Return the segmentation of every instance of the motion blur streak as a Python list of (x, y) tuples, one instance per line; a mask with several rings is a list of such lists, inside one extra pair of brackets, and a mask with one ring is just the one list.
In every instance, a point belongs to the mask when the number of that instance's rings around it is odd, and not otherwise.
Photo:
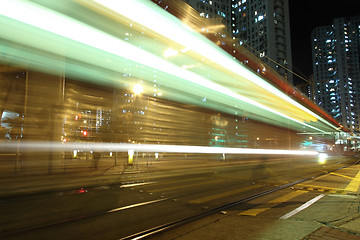
[[(167, 145), (144, 144), (106, 143), (68, 143), (66, 144), (54, 142), (22, 142), (20, 148), (21, 146), (22, 151), (29, 152), (34, 152), (49, 151), (49, 149), (56, 151), (81, 150), (111, 152), (109, 151), (127, 152), (130, 150), (144, 152), (190, 153), (194, 153), (229, 154), (259, 154), (302, 155), (318, 155), (317, 151), (288, 150), (261, 149), (243, 148), (212, 147), (198, 146)], [(11, 150), (16, 151), (19, 147), (19, 145), (15, 143), (1, 143), (1, 149)]]
[[(184, 27), (182, 22), (174, 20), (170, 23), (168, 16), (162, 14), (154, 8), (150, 8), (146, 6), (145, 1), (141, 0), (134, 0), (125, 5), (119, 1), (105, 0), (91, 0), (106, 7), (110, 10), (115, 11), (121, 15), (133, 20), (138, 23), (175, 42), (179, 43), (184, 47), (193, 51), (221, 66), (226, 68), (231, 71), (244, 77), (248, 80), (269, 91), (271, 91), (276, 95), (293, 105), (299, 108), (315, 117), (315, 122), (318, 118), (336, 130), (336, 127), (332, 125), (319, 116), (287, 96), (282, 92), (268, 83), (264, 81), (259, 77), (244, 67), (235, 62), (231, 56), (223, 52), (218, 48), (214, 48), (213, 43), (204, 38), (199, 37), (199, 35), (194, 35), (194, 31)], [(84, 1), (85, 4), (92, 1)], [(264, 109), (269, 111), (271, 110), (261, 107)], [(283, 116), (293, 120), (287, 116)]]
[[(310, 125), (304, 123), (263, 105), (257, 102), (237, 94), (222, 86), (214, 83), (191, 72), (182, 69), (148, 52), (142, 50), (130, 44), (98, 31), (92, 28), (58, 14), (54, 14), (50, 12), (35, 8), (30, 5), (25, 5), (21, 8), (20, 2), (14, 1), (7, 5), (11, 11), (7, 12), (7, 16), (42, 29), (74, 40), (79, 42), (105, 51), (143, 64), (177, 76), (178, 77), (195, 83), (219, 92), (223, 94), (248, 103), (288, 119), (312, 128), (321, 132), (323, 131)], [(123, 13), (129, 13), (137, 11), (142, 8), (135, 4), (129, 4), (130, 9), (126, 8)], [(192, 41), (196, 39), (190, 38), (186, 47), (194, 46), (198, 46)], [(195, 48), (198, 49), (205, 49), (202, 45)], [(154, 24), (160, 25), (158, 20)], [(211, 60), (214, 60), (214, 57), (220, 57), (215, 55)], [(161, 25), (160, 29), (165, 28)], [(28, 11), (32, 11), (31, 15)], [(4, 11), (2, 14), (6, 16)], [(170, 32), (169, 34), (176, 34)]]
[(132, 208), (146, 205), (154, 203), (164, 201), (168, 199), (166, 198), (162, 198), (164, 199), (152, 200), (154, 201), (144, 202), (140, 203), (131, 205), (118, 208), (110, 210), (107, 212), (110, 213), (115, 212), (123, 210)]
[[(219, 18), (204, 18), (182, 0), (2, 0), (0, 10), (0, 178), (1, 238), (9, 233), (13, 239), (118, 239), (184, 219), (209, 209), (213, 209), (269, 191), (280, 184), (301, 181), (354, 163), (359, 146), (358, 141), (350, 132), (302, 94), (286, 79), (240, 45), (240, 40), (232, 38)], [(212, 1), (201, 1), (207, 5)]]
[[(4, 16), (22, 22), (60, 37), (64, 37), (68, 39), (119, 57), (116, 61), (121, 62), (128, 60), (168, 75), (169, 79), (165, 78), (159, 79), (163, 84), (174, 88), (183, 81), (183, 87), (187, 86), (188, 92), (202, 98), (206, 92), (206, 99), (215, 101), (217, 105), (216, 109), (221, 110), (219, 103), (225, 104), (229, 107), (227, 111), (233, 113), (241, 109), (248, 110), (254, 113), (254, 117), (262, 121), (274, 120), (273, 124), (282, 125), (289, 120), (293, 122), (292, 127), (298, 129), (304, 126), (323, 133), (337, 128), (290, 98), (283, 93), (237, 62), (230, 56), (200, 34), (190, 30), (186, 27), (179, 20), (155, 7), (153, 3), (146, 1), (131, 1), (127, 7), (121, 7), (113, 1), (96, 1), (112, 10), (117, 11), (122, 19), (127, 18), (150, 29), (153, 33), (160, 34), (171, 41), (166, 44), (177, 46), (181, 45), (188, 51), (183, 51), (184, 56), (191, 57), (192, 61), (200, 59), (202, 63), (221, 71), (220, 73), (228, 78), (235, 74), (236, 79), (242, 82), (250, 82), (255, 83), (257, 87), (266, 93), (270, 99), (265, 102), (260, 103), (258, 99), (264, 92), (254, 95), (247, 93), (246, 97), (235, 88), (231, 89), (220, 84), (215, 83), (211, 76), (204, 77), (193, 71), (185, 70), (181, 66), (177, 66), (173, 60), (168, 60), (156, 55), (154, 51), (143, 48), (122, 40), (86, 24), (33, 3), (18, 0), (2, 2), (5, 10), (0, 12)], [(110, 66), (104, 65), (103, 61), (96, 60), (95, 56), (87, 57), (83, 54), (78, 54), (73, 43), (69, 42), (70, 51), (48, 45), (31, 38), (20, 38), (9, 29), (18, 23), (8, 21), (9, 27), (3, 26), (4, 38), (23, 44), (35, 46), (54, 54), (61, 55), (80, 62), (84, 61), (107, 69), (106, 71), (118, 71)], [(168, 94), (163, 94), (164, 98), (180, 101), (174, 91), (169, 89)], [(80, 66), (75, 65), (73, 72), (79, 74)], [(149, 94), (153, 91), (146, 86), (143, 93)], [(152, 82), (151, 77), (142, 78), (148, 83)], [(192, 88), (189, 82), (197, 84), (198, 89)], [(134, 70), (134, 75), (140, 78), (139, 70)], [(147, 12), (145, 20), (139, 11)], [(150, 69), (144, 72), (150, 76)], [(42, 66), (46, 69), (46, 60)], [(180, 81), (175, 84), (174, 78)], [(211, 94), (215, 91), (218, 95)], [(151, 40), (148, 44), (154, 44)], [(273, 104), (280, 101), (280, 104)], [(160, 38), (160, 43), (164, 40)], [(192, 57), (194, 52), (196, 57)], [(181, 97), (183, 102), (185, 97)], [(195, 100), (190, 100), (193, 104)], [(317, 123), (319, 119), (322, 123)], [(85, 76), (90, 73), (84, 73)]]

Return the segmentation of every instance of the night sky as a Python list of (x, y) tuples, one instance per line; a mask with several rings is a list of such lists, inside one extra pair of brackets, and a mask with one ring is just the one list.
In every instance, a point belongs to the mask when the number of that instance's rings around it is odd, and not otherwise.
[[(360, 1), (358, 0), (289, 0), (291, 36), (293, 67), (295, 72), (303, 76), (308, 79), (312, 71), (311, 33), (312, 29), (318, 26), (322, 26), (331, 25), (332, 21), (334, 18), (360, 15), (360, 9), (356, 6)], [(294, 76), (294, 84), (302, 83), (302, 80), (297, 79)]]

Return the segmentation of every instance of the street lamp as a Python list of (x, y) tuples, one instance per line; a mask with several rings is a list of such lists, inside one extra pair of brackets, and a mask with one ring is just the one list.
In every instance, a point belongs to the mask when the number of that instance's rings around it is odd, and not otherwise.
[(139, 94), (143, 93), (143, 86), (139, 83), (135, 85), (134, 84), (133, 91), (135, 95), (141, 95)]

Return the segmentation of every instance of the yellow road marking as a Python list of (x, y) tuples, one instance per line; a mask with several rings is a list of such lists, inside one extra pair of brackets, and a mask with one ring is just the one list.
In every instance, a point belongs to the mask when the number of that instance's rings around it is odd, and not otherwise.
[(242, 212), (237, 215), (254, 216), (255, 216), (270, 209), (271, 208), (252, 208), (254, 209), (250, 209)]
[(342, 177), (350, 179), (354, 179), (355, 178), (344, 175), (333, 172), (330, 173), (330, 174)]
[(189, 201), (190, 203), (194, 203), (198, 204), (206, 202), (217, 199), (224, 197), (225, 197), (239, 193), (247, 191), (253, 189), (261, 187), (257, 185), (253, 185), (247, 187), (234, 190), (217, 194), (208, 196), (201, 198)]
[[(298, 190), (293, 192), (292, 192), (278, 198), (272, 200), (267, 203), (273, 204), (272, 205), (272, 207), (276, 206), (287, 201), (300, 195), (308, 192), (309, 191)], [(255, 216), (270, 209), (270, 207), (265, 207), (265, 204), (263, 204), (259, 206), (251, 209), (246, 210), (238, 214), (238, 215)]]
[(338, 191), (342, 191), (345, 189), (338, 188), (334, 188), (321, 186), (311, 185), (301, 184), (297, 184), (298, 186), (309, 187), (307, 188), (318, 189), (322, 189), (331, 190)]
[(282, 203), (287, 201), (300, 195), (309, 192), (307, 191), (302, 190), (299, 190), (295, 191), (280, 197), (273, 200), (269, 201), (269, 203)]
[(152, 192), (159, 192), (163, 191), (176, 190), (184, 188), (188, 188), (196, 186), (204, 185), (213, 183), (222, 181), (224, 180), (215, 180), (213, 181), (203, 182), (191, 184), (181, 185), (174, 186), (160, 189), (149, 190)]
[(355, 177), (349, 184), (345, 189), (346, 191), (350, 191), (355, 192), (358, 190), (360, 183), (360, 170)]

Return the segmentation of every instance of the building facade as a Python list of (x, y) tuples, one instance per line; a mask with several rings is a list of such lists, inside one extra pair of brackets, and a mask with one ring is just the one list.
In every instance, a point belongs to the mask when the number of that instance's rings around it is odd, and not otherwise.
[(360, 54), (360, 17), (353, 17), (351, 18), (339, 18), (334, 20), (331, 26), (318, 27), (313, 30), (312, 35), (312, 45), (313, 65), (315, 89), (315, 99), (318, 104), (332, 115), (339, 122), (352, 131), (359, 131), (360, 124), (359, 119), (360, 96), (358, 89), (360, 89), (360, 70), (359, 66)]
[(232, 0), (232, 33), (235, 38), (239, 40), (239, 43), (259, 57), (262, 61), (275, 70), (292, 84), (292, 73), (288, 70), (292, 70), (291, 41), (290, 30), (289, 11), (288, 0)]

